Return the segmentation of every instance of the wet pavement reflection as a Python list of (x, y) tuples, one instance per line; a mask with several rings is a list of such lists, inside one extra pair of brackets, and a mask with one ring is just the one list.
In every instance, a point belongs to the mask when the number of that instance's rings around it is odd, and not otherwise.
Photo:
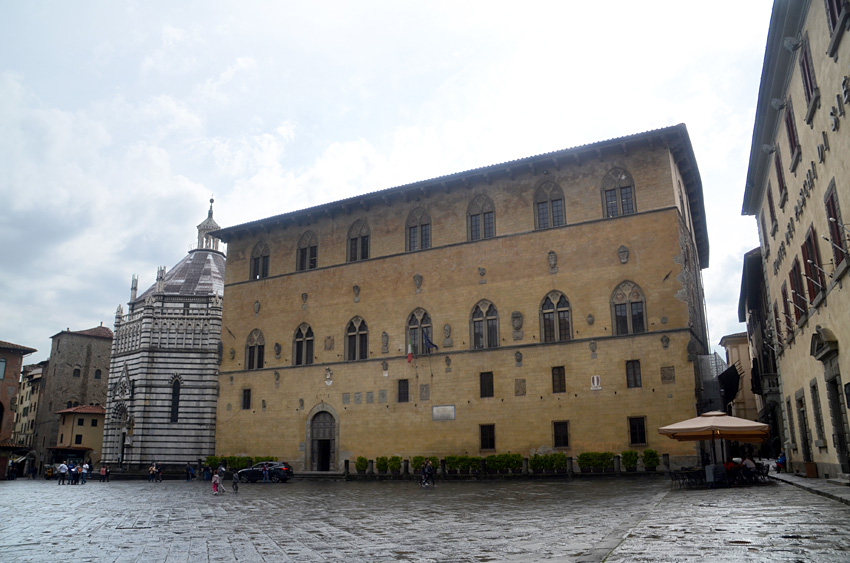
[(307, 481), (298, 479), (286, 484), (242, 484), (238, 494), (212, 495), (209, 483), (123, 481), (59, 487), (54, 480), (0, 482), (0, 503), (7, 518), (0, 520), (0, 551), (3, 561), (51, 561), (60, 560), (111, 561), (472, 561), (689, 561), (704, 558), (710, 561), (850, 561), (850, 507), (785, 484), (773, 483), (740, 489), (698, 490), (672, 489), (666, 479), (580, 479), (455, 482), (438, 482), (437, 488), (421, 489), (415, 481), (379, 482)]

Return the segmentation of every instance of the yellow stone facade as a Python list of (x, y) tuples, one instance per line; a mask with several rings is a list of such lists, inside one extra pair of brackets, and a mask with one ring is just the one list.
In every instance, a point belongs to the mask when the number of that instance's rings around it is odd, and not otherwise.
[(763, 327), (748, 321), (751, 336), (754, 328), (764, 332), (754, 340), (768, 342), (753, 355), (765, 365), (764, 356), (772, 355), (777, 363), (784, 422), (783, 442), (792, 470), (823, 477), (850, 476), (850, 427), (847, 408), (850, 395), (850, 356), (841, 352), (850, 340), (850, 295), (846, 286), (850, 269), (847, 216), (850, 211), (850, 162), (846, 157), (850, 148), (850, 124), (846, 121), (850, 105), (850, 38), (848, 34), (850, 3), (830, 2), (776, 2), (773, 7), (757, 108), (743, 212), (758, 221), (769, 320)]
[[(685, 126), (681, 125), (424, 181), (224, 229), (215, 234), (228, 243), (216, 440), (216, 455), (272, 455), (291, 462), (296, 470), (337, 470), (356, 457), (515, 453), (609, 451), (651, 448), (670, 454), (673, 464), (696, 462), (695, 444), (674, 442), (657, 434), (658, 427), (694, 416), (697, 390), (693, 356), (707, 350), (701, 272), (709, 260), (700, 178)], [(570, 325), (564, 340), (543, 343), (542, 304), (554, 290), (567, 299)], [(408, 319), (427, 311), (436, 350), (407, 359)], [(615, 334), (614, 301), (643, 302), (645, 319), (629, 315), (628, 334)], [(495, 346), (475, 350), (473, 314), (481, 303), (494, 319), (497, 334), (487, 331), (484, 341)], [(367, 357), (350, 361), (348, 331), (351, 321), (367, 323)], [(310, 328), (313, 340), (312, 365), (296, 365), (296, 332)], [(471, 241), (471, 216), (489, 211), (494, 223), (491, 237)], [(368, 232), (369, 258), (349, 261), (351, 238)], [(299, 271), (299, 246), (316, 246), (316, 268)], [(615, 189), (618, 216), (607, 218), (606, 189)], [(633, 370), (639, 362), (640, 387), (627, 385), (627, 360)], [(430, 228), (430, 248), (420, 249), (423, 224)], [(408, 401), (400, 401), (400, 381), (407, 380)], [(564, 225), (553, 226), (561, 200)], [(548, 229), (538, 213), (539, 202), (547, 212)], [(411, 227), (419, 247), (411, 252)], [(262, 365), (257, 365), (257, 347), (263, 348)], [(492, 374), (492, 397), (485, 380)], [(563, 367), (563, 379), (552, 370)]]

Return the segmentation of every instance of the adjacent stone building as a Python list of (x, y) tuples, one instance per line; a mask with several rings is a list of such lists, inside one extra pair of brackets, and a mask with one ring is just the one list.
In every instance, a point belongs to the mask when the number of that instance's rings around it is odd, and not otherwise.
[(100, 464), (102, 453), (103, 431), (103, 425), (105, 414), (105, 408), (100, 405), (81, 405), (72, 408), (60, 410), (56, 414), (59, 420), (59, 433), (56, 443), (50, 448), (57, 463), (61, 461), (79, 463), (88, 462), (93, 472)]
[(22, 445), (13, 439), (13, 434), (15, 427), (18, 398), (18, 389), (24, 357), (38, 351), (31, 348), (5, 341), (0, 341), (0, 472), (0, 476), (4, 475), (9, 465), (9, 459), (17, 458)]
[(825, 477), (850, 476), (850, 430), (847, 407), (850, 396), (850, 356), (842, 352), (850, 342), (850, 294), (847, 289), (848, 255), (848, 227), (841, 213), (850, 209), (850, 168), (846, 157), (850, 148), (850, 124), (846, 121), (850, 106), (850, 38), (846, 37), (850, 20), (850, 4), (841, 0), (818, 2), (779, 0), (773, 5), (759, 92), (742, 213), (756, 217), (767, 305), (769, 322), (748, 323), (748, 330), (760, 330), (749, 339), (757, 344), (752, 356), (759, 361), (765, 357), (764, 346), (775, 356), (783, 411), (785, 446), (792, 470)]
[(210, 237), (209, 233), (219, 228), (213, 219), (212, 200), (207, 219), (198, 226), (198, 246), (166, 273), (164, 266), (158, 270), (155, 284), (137, 296), (137, 277), (133, 277), (127, 314), (119, 305), (116, 316), (103, 447), (103, 461), (126, 471), (136, 471), (156, 462), (177, 467), (213, 454), (215, 449), (215, 412), (225, 265), (225, 256), (218, 248), (218, 240)]
[(572, 457), (582, 452), (653, 448), (670, 455), (672, 466), (697, 463), (697, 444), (676, 442), (659, 435), (656, 428), (695, 416), (699, 390), (696, 357), (708, 351), (701, 270), (708, 266), (709, 252), (701, 180), (686, 126), (680, 125), (439, 177), (222, 229), (214, 235), (228, 243), (216, 449), (218, 455), (271, 455), (291, 462), (297, 470), (334, 471), (356, 456), (478, 455), (564, 451)]

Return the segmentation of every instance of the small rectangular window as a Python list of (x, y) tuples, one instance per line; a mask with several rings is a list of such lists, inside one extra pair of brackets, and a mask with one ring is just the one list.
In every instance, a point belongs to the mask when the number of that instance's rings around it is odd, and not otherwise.
[(631, 315), (632, 333), (636, 334), (645, 332), (644, 313), (644, 309), (643, 302), (635, 302), (631, 304)]
[(627, 384), (628, 388), (637, 388), (642, 387), (641, 380), (641, 375), (640, 360), (631, 360), (626, 362), (626, 366)]
[(311, 246), (309, 249), (309, 269), (313, 269), (317, 268), (317, 246)]
[(548, 205), (548, 201), (546, 202), (537, 202), (538, 229), (544, 229), (549, 227)]
[(357, 250), (358, 248), (358, 238), (351, 238), (349, 241), (349, 262), (353, 262), (358, 260)]
[(398, 382), (398, 403), (405, 403), (409, 402), (409, 379), (400, 379)]
[(617, 193), (616, 189), (605, 190), (606, 212), (606, 216), (609, 218), (618, 217), (618, 210)]
[(409, 251), (415, 251), (419, 249), (418, 244), (418, 233), (419, 227), (418, 226), (414, 227), (409, 227), (408, 231), (409, 243)]
[(566, 393), (565, 369), (562, 365), (558, 367), (552, 367), (552, 377), (553, 393)]
[(495, 449), (495, 424), (480, 425), (480, 448), (483, 450), (490, 450)]
[(618, 304), (614, 306), (615, 312), (615, 329), (617, 335), (621, 335), (628, 334), (628, 327), (627, 304)]
[(565, 222), (564, 221), (564, 207), (562, 199), (555, 199), (551, 201), (552, 207), (552, 212), (553, 226), (556, 227), (563, 226)]
[(495, 236), (494, 219), (494, 212), (484, 212), (484, 239), (492, 238)]
[(79, 435), (75, 435), (75, 444), (78, 445), (82, 444), (82, 435), (78, 434)]
[(73, 370), (73, 377), (80, 377), (81, 375), (81, 370), (78, 368)]
[(98, 425), (98, 420), (96, 419), (92, 419), (91, 422), (91, 427), (97, 427)]
[(431, 248), (430, 224), (422, 224), (421, 227), (421, 249), (427, 249)]
[(100, 369), (96, 369), (94, 375), (94, 379), (101, 379), (102, 377), (102, 373)]
[(494, 391), (493, 372), (481, 372), (480, 375), (480, 397), (483, 398), (494, 397)]
[(79, 418), (77, 421), (77, 425), (80, 426), (84, 426), (84, 420), (83, 418)]
[(564, 448), (569, 447), (569, 425), (568, 421), (557, 421), (553, 423), (554, 447), (559, 448)]
[(481, 238), (480, 225), (480, 215), (476, 214), (477, 215), (470, 215), (470, 240), (473, 241), (479, 240)]
[(628, 418), (630, 437), (630, 445), (642, 445), (646, 443), (645, 417), (630, 417)]
[(627, 186), (620, 188), (620, 193), (623, 216), (624, 215), (634, 214), (635, 211), (633, 197), (633, 191), (631, 186)]
[(369, 258), (369, 236), (360, 236), (360, 249), (361, 259), (365, 260)]
[(251, 410), (251, 389), (243, 389), (242, 400), (242, 410)]

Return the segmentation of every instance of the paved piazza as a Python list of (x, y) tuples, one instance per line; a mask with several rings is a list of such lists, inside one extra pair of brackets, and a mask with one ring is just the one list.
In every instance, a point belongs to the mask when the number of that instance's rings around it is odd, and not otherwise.
[(486, 482), (440, 483), (436, 489), (421, 490), (415, 482), (357, 482), (296, 480), (286, 484), (242, 484), (239, 493), (213, 497), (208, 483), (122, 481), (58, 487), (55, 481), (0, 481), (0, 561), (132, 562), (329, 561), (619, 561), (850, 561), (850, 507), (786, 484), (775, 483), (740, 489), (702, 490), (671, 489), (668, 479), (605, 479), (527, 480)]

